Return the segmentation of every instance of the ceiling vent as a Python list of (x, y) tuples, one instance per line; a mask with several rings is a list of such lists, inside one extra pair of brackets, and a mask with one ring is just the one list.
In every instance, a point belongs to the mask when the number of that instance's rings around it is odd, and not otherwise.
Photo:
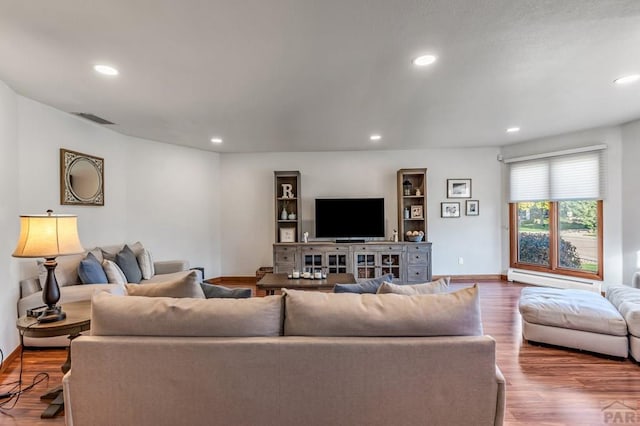
[(75, 112), (71, 114), (73, 114), (81, 117), (96, 123), (103, 125), (111, 125), (116, 124), (93, 114), (89, 113), (77, 112)]

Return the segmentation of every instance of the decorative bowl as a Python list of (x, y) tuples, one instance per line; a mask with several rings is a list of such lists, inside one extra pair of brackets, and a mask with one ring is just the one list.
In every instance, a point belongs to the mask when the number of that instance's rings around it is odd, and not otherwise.
[(418, 235), (416, 236), (407, 236), (407, 239), (411, 242), (421, 242), (423, 238), (423, 235)]

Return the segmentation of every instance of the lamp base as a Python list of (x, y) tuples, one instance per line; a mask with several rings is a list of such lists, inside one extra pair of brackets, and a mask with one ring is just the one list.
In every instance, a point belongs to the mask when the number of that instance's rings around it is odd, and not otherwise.
[(47, 323), (59, 321), (66, 319), (66, 313), (62, 311), (61, 306), (54, 306), (50, 307), (43, 311), (41, 315), (37, 317), (38, 323)]

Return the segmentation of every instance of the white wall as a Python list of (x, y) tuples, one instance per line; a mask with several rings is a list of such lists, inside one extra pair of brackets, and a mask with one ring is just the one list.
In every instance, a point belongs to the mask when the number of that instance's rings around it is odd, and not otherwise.
[[(272, 245), (275, 240), (274, 229), (273, 170), (301, 170), (301, 182), (303, 229), (313, 235), (314, 201), (316, 197), (385, 197), (386, 235), (390, 237), (397, 224), (396, 171), (401, 168), (428, 168), (428, 238), (433, 244), (433, 273), (438, 275), (449, 274), (499, 274), (501, 269), (500, 222), (501, 185), (500, 166), (496, 159), (498, 148), (477, 149), (444, 149), (393, 151), (247, 154), (226, 154), (222, 156), (221, 165), (222, 192), (221, 196), (222, 275), (253, 275), (258, 267), (272, 265)], [(472, 178), (472, 199), (480, 200), (480, 215), (476, 217), (463, 216), (458, 219), (440, 219), (440, 202), (446, 201), (446, 178)], [(458, 257), (464, 257), (464, 265), (458, 265)], [(464, 199), (460, 205), (464, 210)]]
[[(603, 204), (604, 228), (604, 273), (603, 290), (609, 284), (619, 284), (623, 282), (622, 271), (622, 175), (621, 171), (622, 153), (622, 143), (620, 126), (599, 128), (539, 139), (502, 147), (502, 154), (505, 159), (535, 154), (544, 153), (585, 146), (604, 144), (608, 146), (605, 153), (607, 173), (606, 197)], [(503, 220), (503, 231), (502, 252), (503, 270), (507, 270), (509, 266), (509, 237), (508, 228), (509, 224), (507, 208), (508, 198), (508, 185), (504, 185)], [(508, 173), (504, 173), (504, 180), (508, 179)]]
[(0, 226), (0, 345), (5, 357), (20, 343), (15, 327), (15, 323), (17, 311), (16, 303), (19, 297), (17, 263), (11, 256), (17, 240), (19, 231), (18, 210), (18, 189), (16, 185), (18, 166), (17, 96), (4, 83), (0, 82)]
[[(77, 214), (81, 241), (85, 247), (140, 241), (151, 250), (155, 260), (188, 259), (193, 266), (204, 266), (207, 276), (218, 276), (220, 271), (217, 216), (219, 154), (121, 135), (103, 127), (23, 97), (18, 97), (19, 111), (20, 155), (19, 185), (21, 213), (44, 213), (49, 207), (58, 212)], [(104, 158), (105, 206), (62, 206), (59, 202), (59, 148), (65, 148)]]
[(623, 282), (631, 285), (631, 278), (638, 269), (636, 265), (636, 254), (640, 249), (640, 131), (640, 119), (622, 126), (622, 195), (623, 199), (622, 224), (624, 230), (622, 242), (624, 267), (623, 272)]
[(126, 185), (127, 236), (139, 240), (152, 249), (155, 260), (163, 260), (179, 258), (189, 260), (192, 266), (205, 267), (206, 278), (220, 276), (219, 199), (220, 195), (219, 172), (219, 154), (139, 139), (132, 139), (127, 145), (126, 151), (128, 164), (124, 174)]
[[(0, 320), (2, 333), (0, 346), (7, 355), (19, 344), (15, 323), (20, 279), (35, 274), (35, 261), (27, 259), (12, 259), (10, 255), (18, 240), (18, 214), (43, 213), (50, 208), (59, 213), (77, 214), (81, 241), (85, 247), (140, 241), (151, 250), (156, 260), (188, 259), (192, 266), (204, 266), (207, 277), (220, 276), (219, 197), (219, 154), (139, 139), (116, 133), (104, 127), (17, 95), (0, 83), (0, 198), (0, 234), (3, 240), (0, 257)], [(105, 158), (105, 205), (100, 207), (86, 206), (61, 206), (59, 200), (59, 148), (65, 148)]]

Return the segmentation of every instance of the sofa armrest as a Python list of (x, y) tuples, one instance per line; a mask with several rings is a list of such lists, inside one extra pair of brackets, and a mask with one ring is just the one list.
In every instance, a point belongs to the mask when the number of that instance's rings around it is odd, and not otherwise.
[(23, 298), (42, 290), (39, 279), (38, 277), (34, 277), (30, 278), (24, 279), (20, 281), (20, 297)]
[(155, 275), (162, 274), (166, 274), (178, 272), (185, 271), (189, 269), (189, 262), (185, 260), (172, 260), (168, 261), (158, 261), (154, 262)]

